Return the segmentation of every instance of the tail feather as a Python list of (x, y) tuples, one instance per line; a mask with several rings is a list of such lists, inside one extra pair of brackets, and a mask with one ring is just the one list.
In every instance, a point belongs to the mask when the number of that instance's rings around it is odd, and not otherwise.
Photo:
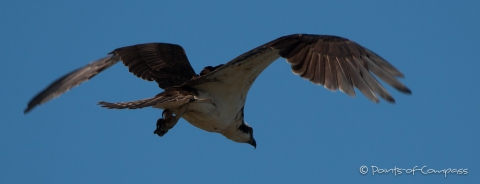
[(102, 107), (110, 109), (139, 109), (141, 108), (153, 106), (157, 104), (156, 97), (152, 98), (145, 99), (129, 102), (123, 102), (113, 103), (102, 101), (97, 103)]
[(173, 90), (167, 89), (166, 91), (159, 94), (154, 97), (135, 101), (127, 102), (123, 102), (113, 103), (102, 101), (97, 103), (102, 107), (110, 109), (136, 109), (155, 106), (155, 107), (164, 109), (171, 108), (179, 107), (193, 100), (194, 100), (194, 95), (186, 91), (182, 90)]

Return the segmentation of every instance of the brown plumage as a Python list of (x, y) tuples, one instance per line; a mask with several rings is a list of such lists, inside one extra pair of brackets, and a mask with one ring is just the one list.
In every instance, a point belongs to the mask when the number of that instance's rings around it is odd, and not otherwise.
[(195, 94), (192, 92), (186, 89), (170, 87), (165, 90), (165, 91), (158, 94), (155, 97), (129, 102), (111, 103), (102, 101), (98, 103), (102, 107), (104, 107), (110, 109), (135, 109), (153, 106), (160, 104), (167, 105), (172, 103), (174, 104), (179, 101), (184, 100), (188, 100), (192, 101), (196, 99), (194, 99)]
[(287, 59), (291, 66), (294, 73), (309, 80), (315, 84), (324, 85), (327, 89), (334, 90), (340, 89), (342, 91), (351, 96), (355, 95), (353, 87), (357, 88), (367, 97), (374, 102), (378, 102), (377, 94), (389, 102), (394, 102), (394, 99), (390, 95), (372, 75), (369, 70), (380, 78), (400, 91), (407, 93), (412, 93), (409, 89), (394, 78), (397, 77), (403, 77), (403, 74), (378, 55), (354, 42), (344, 38), (333, 36), (295, 35), (280, 38), (271, 42), (267, 45), (275, 49), (280, 50), (279, 55)]
[(165, 89), (166, 87), (179, 86), (184, 82), (191, 79), (196, 74), (190, 64), (183, 48), (178, 45), (165, 43), (161, 44), (157, 43), (149, 43), (147, 44), (142, 44), (119, 48), (114, 50), (110, 54), (118, 55), (123, 62), (129, 69), (129, 71), (138, 77), (150, 81), (156, 81), (161, 89)]

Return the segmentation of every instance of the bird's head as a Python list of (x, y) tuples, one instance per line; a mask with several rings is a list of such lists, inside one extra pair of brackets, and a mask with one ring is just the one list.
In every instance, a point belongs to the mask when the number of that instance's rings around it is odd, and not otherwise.
[(256, 149), (256, 142), (253, 136), (253, 128), (243, 121), (235, 130), (228, 135), (223, 134), (228, 138), (236, 142), (243, 143), (247, 143), (255, 147)]

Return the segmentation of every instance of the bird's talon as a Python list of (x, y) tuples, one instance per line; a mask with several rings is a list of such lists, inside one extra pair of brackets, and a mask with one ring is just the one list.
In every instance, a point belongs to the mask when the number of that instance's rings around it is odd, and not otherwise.
[(156, 127), (155, 131), (152, 133), (156, 134), (161, 137), (167, 133), (168, 132), (168, 128), (167, 130), (166, 127), (165, 120), (162, 118), (161, 118), (157, 120)]

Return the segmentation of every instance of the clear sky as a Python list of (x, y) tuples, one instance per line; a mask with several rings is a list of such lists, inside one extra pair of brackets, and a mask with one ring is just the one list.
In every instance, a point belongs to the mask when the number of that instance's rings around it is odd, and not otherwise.
[[(480, 35), (480, 1), (239, 1), (233, 2), (219, 1), (204, 3), (197, 1), (34, 1), (8, 0), (0, 2), (0, 56), (1, 60), (0, 121), (0, 183), (295, 183), (472, 183), (480, 181), (480, 85)], [(37, 108), (27, 115), (22, 112), (31, 98), (58, 77), (101, 57), (116, 48), (140, 43), (157, 42), (175, 43), (183, 46), (195, 70), (199, 72), (204, 66), (221, 64), (257, 46), (284, 35), (295, 33), (326, 34), (349, 38), (381, 55), (405, 74), (403, 81), (414, 93), (410, 96), (387, 87), (398, 103), (394, 105), (384, 102), (375, 105), (358, 92), (354, 99), (340, 92), (331, 92), (292, 74), (289, 65), (280, 58), (262, 73), (251, 88), (245, 108), (245, 119), (254, 129), (258, 146), (256, 150), (248, 144), (235, 143), (218, 134), (206, 132), (194, 127), (182, 119), (167, 135), (161, 138), (153, 134), (156, 121), (161, 115), (161, 110), (151, 108), (139, 110), (108, 110), (95, 105), (99, 101), (128, 101), (150, 97), (160, 92), (156, 84), (136, 78), (120, 63), (97, 76), (92, 80)], [(426, 174), (416, 171), (414, 175), (401, 170), (402, 174), (378, 173), (383, 169), (411, 169), (416, 166), (425, 170), (467, 169), (468, 174)], [(368, 169), (366, 174), (360, 174), (361, 165)]]

